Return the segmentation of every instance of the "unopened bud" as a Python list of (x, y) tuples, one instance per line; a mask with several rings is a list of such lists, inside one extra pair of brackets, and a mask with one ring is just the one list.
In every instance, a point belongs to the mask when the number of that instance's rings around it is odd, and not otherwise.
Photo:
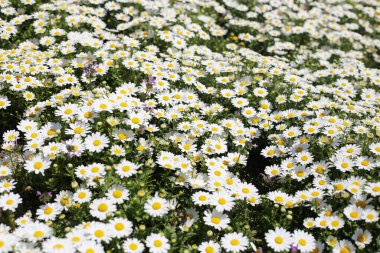
[(72, 181), (74, 182), (71, 182), (71, 186), (74, 190), (75, 189), (79, 186), (77, 182), (76, 181)]

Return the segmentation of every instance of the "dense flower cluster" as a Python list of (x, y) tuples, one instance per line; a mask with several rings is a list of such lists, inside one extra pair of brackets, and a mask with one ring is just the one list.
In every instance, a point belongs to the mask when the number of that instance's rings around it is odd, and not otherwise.
[(155, 0), (50, 0), (0, 0), (0, 112), (4, 121), (0, 161), (0, 252), (78, 252), (82, 253), (123, 252), (205, 252), (328, 252), (339, 253), (374, 252), (380, 248), (379, 234), (380, 99), (380, 56), (380, 3), (375, 0), (280, 1), (276, 0), (245, 1), (241, 0)]

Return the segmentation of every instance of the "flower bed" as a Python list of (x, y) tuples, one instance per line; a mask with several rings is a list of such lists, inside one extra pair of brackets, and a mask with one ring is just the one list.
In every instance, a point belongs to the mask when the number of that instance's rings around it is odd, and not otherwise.
[(0, 103), (2, 142), (0, 173), (0, 252), (151, 252), (155, 253), (174, 252), (332, 252), (336, 253), (375, 252), (380, 248), (379, 231), (380, 95), (379, 91), (380, 79), (380, 3), (374, 0), (287, 1), (267, 0), (254, 1), (140, 0), (91, 0), (81, 1), (1, 0), (0, 6)]

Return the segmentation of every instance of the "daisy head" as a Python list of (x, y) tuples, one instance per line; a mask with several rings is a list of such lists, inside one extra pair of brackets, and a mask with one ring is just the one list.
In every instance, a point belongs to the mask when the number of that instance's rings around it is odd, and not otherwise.
[(147, 247), (148, 247), (150, 252), (155, 253), (164, 253), (166, 252), (170, 249), (170, 245), (168, 240), (166, 237), (156, 233), (153, 233), (147, 237), (145, 242)]
[(226, 234), (222, 237), (221, 242), (222, 246), (226, 251), (233, 252), (239, 252), (243, 251), (248, 247), (249, 243), (248, 238), (241, 233), (238, 233), (234, 232), (232, 233)]
[(293, 241), (290, 233), (284, 229), (278, 226), (275, 230), (271, 230), (266, 233), (265, 236), (266, 241), (269, 247), (273, 249), (275, 252), (279, 252), (288, 250)]

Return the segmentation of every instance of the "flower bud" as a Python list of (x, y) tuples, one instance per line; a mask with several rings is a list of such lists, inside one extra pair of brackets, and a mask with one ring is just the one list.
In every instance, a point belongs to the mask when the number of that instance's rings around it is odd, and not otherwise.
[(145, 195), (145, 191), (143, 190), (139, 190), (138, 193), (139, 198), (140, 197), (144, 197)]
[(75, 189), (79, 186), (77, 182), (76, 181), (72, 181), (71, 183), (71, 187), (74, 189)]

